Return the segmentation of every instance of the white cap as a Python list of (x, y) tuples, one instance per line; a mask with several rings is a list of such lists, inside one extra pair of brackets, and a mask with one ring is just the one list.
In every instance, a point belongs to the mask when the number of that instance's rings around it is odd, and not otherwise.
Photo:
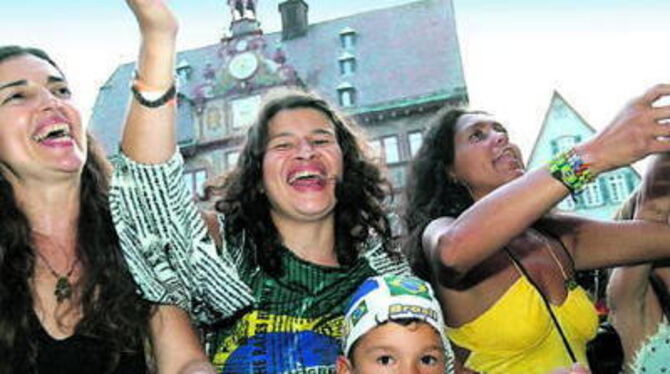
[(386, 321), (404, 319), (416, 319), (428, 323), (439, 333), (444, 347), (446, 360), (445, 373), (453, 373), (453, 353), (445, 332), (445, 326), (440, 305), (429, 283), (412, 276), (392, 275), (391, 274), (368, 278), (357, 290), (352, 297), (345, 311), (342, 340), (344, 356), (349, 356), (352, 347), (356, 341), (369, 331)]

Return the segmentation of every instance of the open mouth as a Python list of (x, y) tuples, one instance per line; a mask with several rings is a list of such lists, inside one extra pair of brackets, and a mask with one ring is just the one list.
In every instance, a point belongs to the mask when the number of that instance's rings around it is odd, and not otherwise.
[(324, 187), (327, 183), (327, 179), (324, 171), (319, 168), (312, 168), (304, 169), (300, 168), (297, 170), (295, 170), (288, 175), (287, 182), (290, 186), (295, 188), (302, 189), (310, 189), (315, 188), (320, 189)]
[(289, 185), (295, 186), (304, 185), (309, 185), (324, 184), (325, 180), (324, 176), (320, 172), (309, 170), (302, 170), (290, 174), (288, 180)]
[(497, 157), (495, 158), (494, 163), (501, 162), (507, 162), (515, 164), (516, 167), (522, 167), (522, 163), (515, 153), (511, 148), (507, 148)]
[(53, 140), (72, 139), (70, 128), (69, 124), (62, 123), (46, 126), (42, 128), (32, 136), (33, 140), (40, 143)]

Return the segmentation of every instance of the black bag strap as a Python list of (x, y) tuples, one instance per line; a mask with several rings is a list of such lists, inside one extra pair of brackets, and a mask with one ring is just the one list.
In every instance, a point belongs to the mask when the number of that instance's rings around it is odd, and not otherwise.
[(670, 295), (665, 284), (656, 273), (652, 271), (649, 276), (650, 283), (660, 304), (662, 311), (666, 318), (666, 320), (670, 321)]
[(552, 320), (560, 335), (564, 346), (570, 357), (573, 363), (579, 363), (565, 335), (557, 318), (553, 312), (550, 306), (549, 302), (544, 294), (534, 281), (529, 275), (527, 271), (518, 258), (507, 247), (503, 247), (505, 251), (510, 257), (517, 266), (523, 275), (536, 290), (541, 297), (550, 315)]

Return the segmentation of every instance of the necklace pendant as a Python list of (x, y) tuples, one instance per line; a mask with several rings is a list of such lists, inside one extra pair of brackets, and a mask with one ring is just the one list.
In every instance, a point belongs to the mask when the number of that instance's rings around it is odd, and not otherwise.
[(57, 281), (54, 291), (54, 294), (58, 303), (62, 303), (65, 299), (69, 299), (72, 294), (72, 286), (68, 278), (64, 276), (60, 276)]
[(568, 290), (571, 291), (577, 288), (578, 287), (578, 283), (576, 281), (573, 277), (570, 278), (565, 280), (565, 285)]

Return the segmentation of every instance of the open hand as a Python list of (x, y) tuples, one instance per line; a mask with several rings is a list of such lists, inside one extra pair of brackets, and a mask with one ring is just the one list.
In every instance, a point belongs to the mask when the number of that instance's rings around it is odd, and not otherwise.
[(609, 125), (592, 139), (578, 147), (577, 150), (592, 167), (593, 171), (598, 173), (629, 164), (645, 157), (650, 154), (670, 151), (670, 124), (662, 124), (661, 121), (670, 119), (670, 105), (656, 107), (651, 105), (661, 97), (670, 94), (670, 84), (661, 84), (652, 88), (640, 97), (632, 100), (624, 107)]
[(178, 27), (177, 19), (169, 8), (166, 3), (169, 0), (126, 0), (127, 4), (133, 12), (137, 20), (141, 31), (143, 35), (152, 34), (161, 34), (173, 36), (177, 33)]

